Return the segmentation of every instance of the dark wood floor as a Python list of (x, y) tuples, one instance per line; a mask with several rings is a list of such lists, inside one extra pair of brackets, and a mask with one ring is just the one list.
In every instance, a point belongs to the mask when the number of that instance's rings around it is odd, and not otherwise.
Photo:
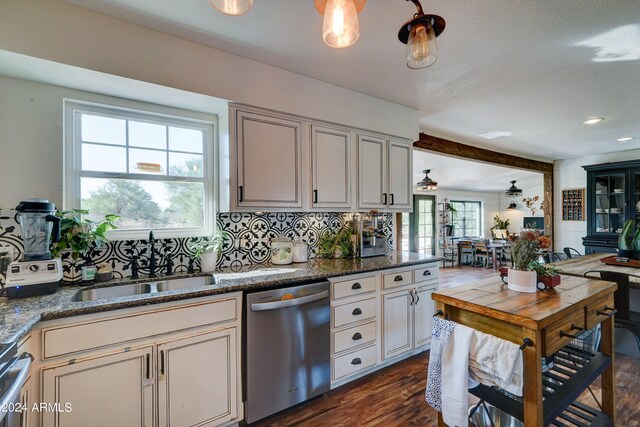
[[(314, 427), (337, 426), (437, 426), (437, 412), (426, 403), (424, 397), (428, 359), (428, 351), (331, 391), (311, 401), (271, 417), (254, 425), (261, 426), (310, 426)], [(640, 360), (618, 354), (615, 364), (617, 385), (616, 394), (618, 426), (629, 427), (640, 427)], [(440, 285), (446, 287), (459, 285), (467, 282), (497, 275), (493, 270), (469, 267), (441, 269)], [(591, 396), (586, 390), (579, 399), (585, 403), (595, 406)], [(595, 382), (591, 388), (600, 397), (599, 383)]]

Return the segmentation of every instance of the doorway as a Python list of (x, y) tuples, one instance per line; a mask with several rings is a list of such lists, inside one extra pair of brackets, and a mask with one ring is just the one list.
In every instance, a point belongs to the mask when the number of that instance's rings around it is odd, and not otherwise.
[(436, 203), (435, 196), (423, 195), (414, 195), (414, 210), (409, 216), (409, 251), (425, 254), (435, 255), (435, 222)]

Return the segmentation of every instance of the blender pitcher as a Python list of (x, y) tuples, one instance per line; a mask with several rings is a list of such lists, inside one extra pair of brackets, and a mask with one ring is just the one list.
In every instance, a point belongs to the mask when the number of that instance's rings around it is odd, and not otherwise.
[(40, 199), (32, 198), (21, 202), (16, 208), (16, 219), (19, 223), (22, 231), (22, 238), (24, 245), (24, 255), (23, 260), (27, 261), (34, 260), (47, 260), (52, 259), (50, 251), (51, 238), (53, 233), (53, 241), (57, 243), (60, 239), (60, 219), (55, 215), (56, 211), (55, 204), (45, 199)]

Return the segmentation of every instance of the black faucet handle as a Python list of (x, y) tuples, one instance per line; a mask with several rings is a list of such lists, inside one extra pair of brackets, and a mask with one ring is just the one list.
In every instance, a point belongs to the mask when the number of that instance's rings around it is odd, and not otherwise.
[(131, 263), (131, 278), (134, 279), (138, 279), (139, 277), (138, 272), (139, 268), (138, 261), (138, 257), (136, 256), (132, 256)]
[(188, 262), (188, 266), (187, 273), (190, 274), (195, 274), (194, 265), (195, 260), (194, 257), (189, 257)]

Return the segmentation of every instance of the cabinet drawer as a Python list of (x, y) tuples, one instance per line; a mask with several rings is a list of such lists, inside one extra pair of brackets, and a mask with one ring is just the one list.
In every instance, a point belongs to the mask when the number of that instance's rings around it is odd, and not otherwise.
[(613, 294), (610, 294), (588, 305), (586, 309), (586, 328), (590, 329), (607, 319), (609, 316), (602, 314), (598, 314), (598, 312), (603, 313), (611, 313), (610, 308), (614, 308), (614, 301)]
[(341, 331), (333, 333), (333, 349), (334, 354), (369, 343), (374, 342), (376, 338), (376, 321), (357, 326)]
[(400, 271), (383, 275), (383, 279), (384, 289), (388, 289), (401, 286), (407, 285), (413, 283), (412, 270), (408, 270), (404, 271)]
[(376, 364), (376, 354), (375, 345), (372, 346), (337, 357), (333, 358), (333, 379), (337, 380), (341, 378), (359, 372)]
[(46, 359), (109, 346), (152, 336), (216, 323), (224, 321), (238, 319), (239, 315), (236, 309), (236, 297), (232, 298), (166, 307), (161, 309), (151, 310), (100, 319), (93, 318), (84, 322), (47, 328), (42, 329), (43, 345), (43, 359)]
[(375, 275), (346, 281), (332, 282), (333, 299), (337, 299), (354, 295), (375, 291), (376, 287)]
[(376, 301), (375, 297), (370, 298), (359, 301), (333, 307), (333, 327), (338, 327), (352, 323), (375, 318), (376, 314)]
[(543, 338), (544, 343), (543, 354), (545, 356), (549, 356), (556, 352), (561, 348), (570, 342), (573, 338), (561, 335), (564, 334), (576, 335), (582, 331), (579, 329), (572, 329), (572, 325), (580, 328), (584, 328), (584, 309), (580, 309), (561, 320), (551, 325), (544, 329)]
[(439, 269), (437, 265), (431, 265), (429, 266), (417, 268), (413, 270), (414, 274), (414, 283), (422, 282), (426, 281), (437, 280), (439, 277)]

